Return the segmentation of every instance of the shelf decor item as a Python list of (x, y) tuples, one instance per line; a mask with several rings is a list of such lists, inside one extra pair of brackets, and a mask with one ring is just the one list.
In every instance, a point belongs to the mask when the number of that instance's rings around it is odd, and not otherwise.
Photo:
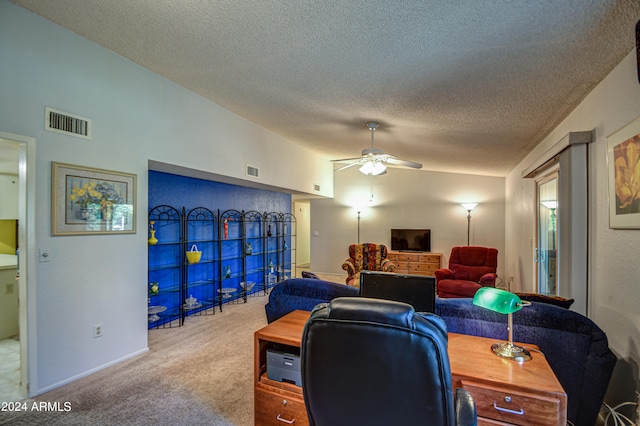
[(159, 294), (159, 283), (157, 282), (152, 282), (150, 283), (149, 284), (149, 296), (154, 296)]
[(230, 266), (227, 265), (225, 269), (225, 278), (227, 278), (227, 279), (231, 277), (231, 270)]
[(156, 231), (155, 228), (155, 221), (150, 221), (149, 223), (149, 227), (150, 237), (148, 240), (148, 244), (151, 245), (155, 245), (158, 243), (158, 239), (155, 236)]
[(199, 263), (201, 258), (202, 252), (198, 250), (197, 246), (195, 245), (196, 244), (192, 245), (191, 250), (186, 252), (186, 254), (187, 260), (189, 264), (194, 264)]
[(68, 164), (51, 162), (52, 182), (51, 230), (52, 236), (100, 234), (113, 234), (136, 233), (136, 174), (126, 173)]
[(252, 255), (253, 250), (250, 242), (247, 242), (245, 246), (245, 254), (248, 255)]
[(224, 232), (224, 239), (227, 240), (228, 238), (229, 227), (228, 222), (230, 220), (229, 218), (225, 218), (223, 222)]

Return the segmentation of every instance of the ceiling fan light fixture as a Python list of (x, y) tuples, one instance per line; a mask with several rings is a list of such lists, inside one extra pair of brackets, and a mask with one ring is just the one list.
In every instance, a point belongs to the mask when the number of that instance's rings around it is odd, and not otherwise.
[(384, 173), (386, 169), (386, 166), (379, 162), (375, 162), (369, 161), (359, 168), (360, 172), (366, 175), (378, 175)]
[(360, 164), (359, 171), (366, 175), (378, 175), (385, 174), (387, 167), (402, 167), (418, 169), (422, 168), (422, 164), (410, 161), (399, 159), (391, 155), (386, 154), (383, 150), (374, 147), (374, 132), (378, 127), (378, 123), (374, 122), (368, 122), (367, 125), (371, 133), (371, 147), (362, 150), (362, 154), (360, 158), (348, 158), (337, 160), (330, 160), (333, 162), (351, 162), (345, 166), (339, 168), (333, 171), (340, 171)]

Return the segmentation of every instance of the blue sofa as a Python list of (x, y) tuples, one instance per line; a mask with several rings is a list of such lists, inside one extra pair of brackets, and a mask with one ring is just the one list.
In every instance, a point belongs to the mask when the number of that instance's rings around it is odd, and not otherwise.
[[(513, 315), (515, 341), (537, 345), (544, 354), (568, 396), (568, 418), (575, 426), (593, 426), (596, 422), (616, 360), (615, 356), (608, 347), (608, 341), (603, 331), (588, 318), (575, 312), (546, 303), (532, 302), (531, 306), (526, 307)], [(292, 311), (298, 309), (311, 311), (318, 303), (328, 302), (336, 297), (359, 297), (359, 289), (342, 284), (307, 278), (294, 278), (282, 282), (272, 289), (265, 307), (268, 322), (272, 322)], [(506, 340), (508, 336), (506, 316), (473, 305), (471, 298), (455, 299), (436, 299), (436, 314), (444, 319), (449, 332)]]

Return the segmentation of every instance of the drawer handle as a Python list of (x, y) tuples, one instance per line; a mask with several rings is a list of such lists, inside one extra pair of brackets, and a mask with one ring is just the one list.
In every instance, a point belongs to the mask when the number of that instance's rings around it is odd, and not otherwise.
[(282, 418), (280, 414), (277, 415), (277, 420), (284, 423), (289, 424), (294, 424), (295, 422), (295, 418), (290, 420), (285, 420), (287, 419)]
[(505, 408), (499, 407), (494, 401), (494, 403), (493, 405), (495, 409), (499, 411), (517, 415), (524, 415), (524, 409), (520, 408), (518, 411)]

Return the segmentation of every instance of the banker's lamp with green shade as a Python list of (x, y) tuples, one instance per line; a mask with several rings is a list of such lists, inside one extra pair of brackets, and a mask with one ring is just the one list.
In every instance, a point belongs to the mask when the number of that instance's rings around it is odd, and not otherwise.
[(508, 315), (508, 343), (497, 343), (492, 346), (492, 351), (498, 356), (518, 361), (526, 361), (532, 359), (530, 354), (524, 347), (513, 345), (513, 325), (512, 314), (518, 311), (524, 306), (530, 305), (530, 302), (524, 302), (515, 294), (501, 289), (490, 287), (481, 287), (475, 294), (473, 300), (473, 304), (499, 313)]

